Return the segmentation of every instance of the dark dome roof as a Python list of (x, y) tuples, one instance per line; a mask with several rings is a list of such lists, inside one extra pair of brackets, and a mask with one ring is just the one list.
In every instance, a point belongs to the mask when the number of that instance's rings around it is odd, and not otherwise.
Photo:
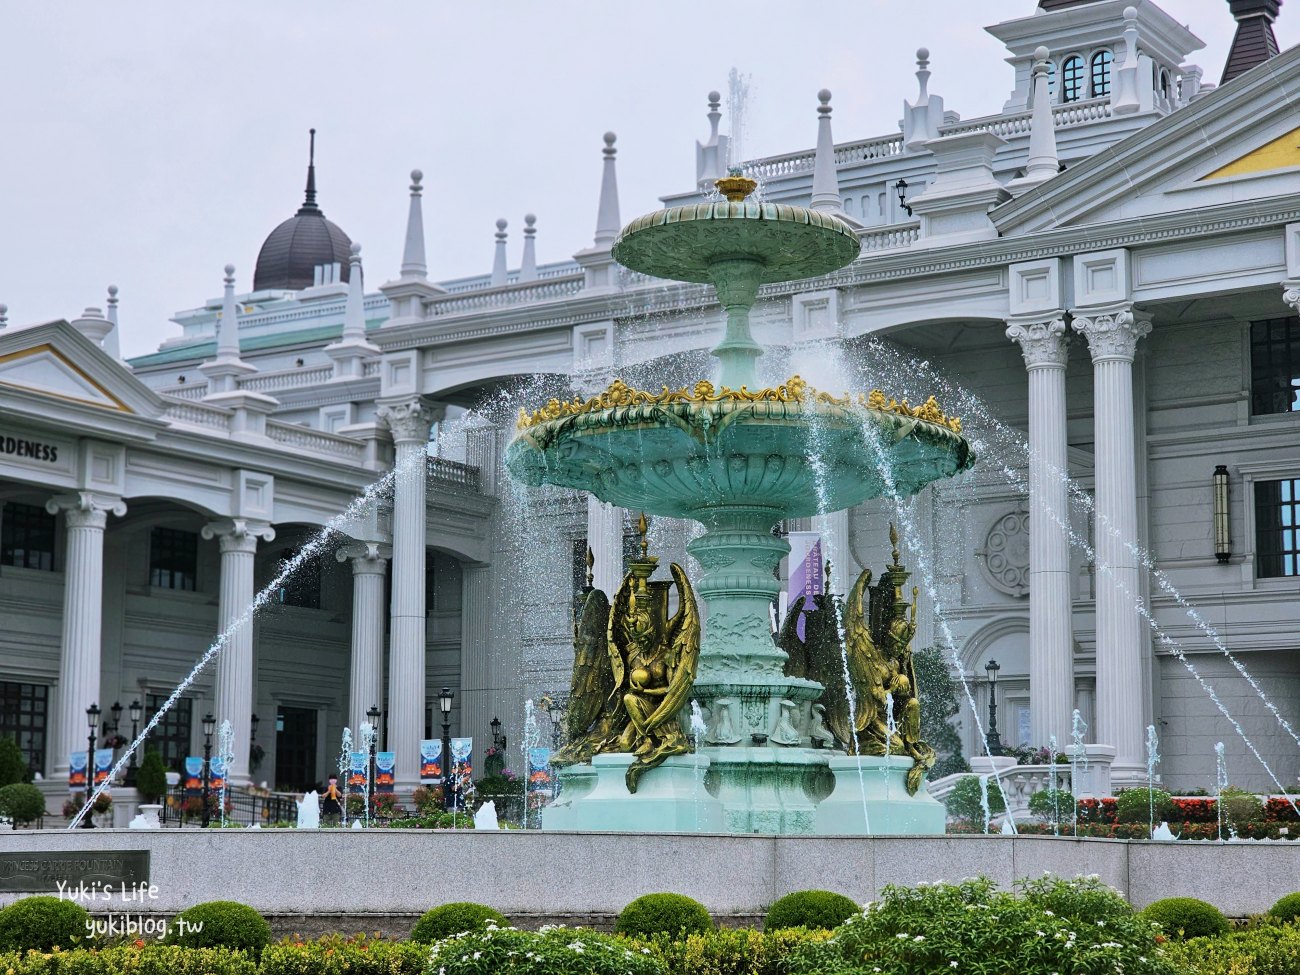
[(314, 128), (312, 134), (312, 155), (309, 163), (305, 201), (295, 215), (279, 224), (265, 240), (259, 252), (254, 275), (253, 290), (299, 290), (313, 286), (314, 270), (318, 265), (336, 263), (340, 265), (340, 281), (349, 281), (351, 241), (344, 231), (326, 218), (316, 203), (314, 167)]

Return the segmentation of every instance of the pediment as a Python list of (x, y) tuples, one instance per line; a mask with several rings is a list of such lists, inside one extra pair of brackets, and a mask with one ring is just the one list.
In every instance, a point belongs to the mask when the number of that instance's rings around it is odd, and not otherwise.
[(1194, 222), (1194, 211), (1217, 206), (1300, 195), (1300, 135), (1294, 105), (1300, 94), (1300, 50), (1297, 46), (1076, 165), (1019, 198), (995, 209), (990, 216), (1004, 236), (1185, 213)]
[(157, 395), (132, 375), (130, 371), (65, 322), (57, 321), (0, 335), (0, 390), (15, 389), (63, 403), (96, 408), (117, 413), (155, 418), (161, 415), (164, 405)]

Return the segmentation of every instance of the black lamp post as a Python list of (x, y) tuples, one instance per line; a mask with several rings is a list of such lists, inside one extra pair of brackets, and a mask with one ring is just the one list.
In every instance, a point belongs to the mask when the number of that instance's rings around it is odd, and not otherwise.
[(376, 705), (371, 705), (366, 714), (372, 728), (372, 733), (369, 746), (369, 774), (370, 790), (373, 796), (377, 776), (376, 759), (377, 745), (379, 740), (381, 711)]
[(202, 813), (201, 824), (204, 828), (208, 827), (210, 820), (209, 800), (210, 792), (210, 762), (212, 742), (212, 738), (215, 728), (215, 717), (209, 713), (204, 716), (202, 722), (203, 732), (205, 737), (202, 788)]
[(986, 747), (988, 756), (1002, 756), (1004, 752), (996, 724), (996, 703), (995, 696), (998, 674), (1000, 668), (995, 659), (990, 659), (985, 666), (989, 687), (989, 725), (986, 737)]
[(506, 746), (506, 737), (501, 733), (502, 724), (498, 718), (494, 716), (490, 724), (493, 747), (499, 750), (504, 750)]
[(551, 726), (552, 751), (558, 751), (562, 733), (561, 722), (566, 706), (565, 701), (556, 696), (548, 697), (546, 706)]
[[(137, 699), (132, 702), (128, 710), (132, 725), (131, 742), (134, 743), (138, 732), (138, 725), (143, 713), (142, 705)], [(132, 786), (136, 783), (137, 765), (137, 749), (132, 749), (125, 782), (128, 786)]]
[(913, 215), (913, 209), (906, 201), (906, 193), (908, 185), (905, 179), (900, 179), (896, 184), (896, 190), (900, 207), (906, 212), (909, 217)]
[(116, 700), (109, 710), (112, 714), (112, 725), (111, 727), (112, 733), (116, 736), (119, 730), (120, 717), (124, 707)]
[(439, 706), (442, 716), (442, 744), (444, 771), (444, 807), (449, 810), (454, 810), (456, 806), (456, 785), (454, 775), (454, 766), (451, 750), (450, 727), (450, 716), (454, 695), (449, 688), (443, 687), (438, 698)]
[[(88, 801), (93, 791), (95, 774), (95, 748), (100, 715), (101, 711), (97, 703), (93, 703), (86, 711), (89, 726), (86, 778), (86, 796)], [(81, 828), (89, 829), (94, 827), (92, 818), (93, 810), (88, 810), (82, 819)]]

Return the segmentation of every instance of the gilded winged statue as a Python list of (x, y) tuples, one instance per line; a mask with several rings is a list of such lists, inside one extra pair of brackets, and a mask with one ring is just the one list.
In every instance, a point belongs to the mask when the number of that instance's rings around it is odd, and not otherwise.
[[(596, 753), (628, 753), (637, 757), (625, 775), (629, 791), (635, 793), (640, 776), (673, 755), (688, 753), (690, 747), (680, 719), (689, 698), (699, 658), (701, 629), (695, 594), (681, 566), (671, 564), (672, 582), (650, 580), (659, 560), (647, 555), (644, 540), (641, 559), (632, 562), (611, 607), (603, 593), (595, 589), (588, 594), (575, 633), (575, 660), (567, 720), (568, 744), (552, 758), (556, 765), (587, 763)], [(670, 619), (667, 614), (669, 590), (676, 585), (679, 609)]]

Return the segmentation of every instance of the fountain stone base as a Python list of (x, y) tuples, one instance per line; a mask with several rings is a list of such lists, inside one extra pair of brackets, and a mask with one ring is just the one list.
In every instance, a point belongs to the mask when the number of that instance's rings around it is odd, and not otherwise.
[(913, 763), (909, 756), (855, 756), (836, 754), (828, 758), (828, 768), (834, 779), (834, 790), (817, 805), (814, 833), (821, 835), (941, 835), (945, 833), (946, 808), (927, 792), (924, 781), (915, 795), (907, 795), (906, 776)]
[(642, 775), (635, 796), (627, 790), (625, 775), (636, 757), (629, 754), (602, 754), (594, 757), (591, 763), (564, 767), (558, 772), (562, 790), (558, 799), (542, 811), (542, 829), (576, 831), (613, 831), (643, 833), (666, 832), (726, 832), (722, 804), (705, 789), (705, 781), (710, 760), (700, 755), (671, 756)]

